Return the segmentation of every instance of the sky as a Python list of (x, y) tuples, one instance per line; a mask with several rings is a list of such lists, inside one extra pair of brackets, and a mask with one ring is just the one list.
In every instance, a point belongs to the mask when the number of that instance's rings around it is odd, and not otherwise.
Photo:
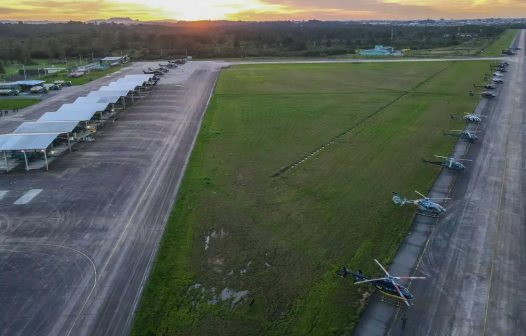
[(27, 20), (77, 20), (102, 19), (114, 17), (127, 17), (140, 20), (236, 20), (256, 21), (275, 20), (306, 20), (310, 19), (327, 20), (405, 19), (417, 19), (509, 17), (526, 17), (526, 0), (83, 0), (0, 0), (0, 19)]

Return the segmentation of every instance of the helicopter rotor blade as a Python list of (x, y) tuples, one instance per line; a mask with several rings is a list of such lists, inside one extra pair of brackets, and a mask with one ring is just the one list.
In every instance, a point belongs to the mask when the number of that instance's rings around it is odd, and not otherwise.
[(383, 278), (370, 279), (356, 282), (354, 282), (355, 286), (356, 284), (360, 284), (372, 282), (377, 281), (384, 280), (386, 279), (385, 277)]
[(381, 264), (378, 260), (374, 259), (374, 260), (383, 271), (387, 276), (391, 276), (390, 275), (387, 271)]
[(466, 159), (459, 159), (456, 161), (467, 161), (471, 162), (474, 160)]
[(438, 158), (450, 159), (450, 157), (441, 156), (437, 155), (433, 155)]
[(413, 277), (411, 276), (407, 277), (403, 277), (393, 276), (392, 278), (400, 280), (413, 279), (426, 279), (426, 277)]
[(420, 191), (415, 190), (415, 193), (426, 199), (429, 197), (425, 196), (419, 192)]
[(410, 304), (403, 294), (401, 292), (398, 286), (395, 281), (391, 280), (391, 282), (397, 291), (399, 295), (403, 300), (405, 304), (409, 307), (410, 307)]

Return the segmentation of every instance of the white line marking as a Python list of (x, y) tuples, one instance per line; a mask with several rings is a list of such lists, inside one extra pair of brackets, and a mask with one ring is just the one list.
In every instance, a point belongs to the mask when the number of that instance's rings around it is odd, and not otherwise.
[(2, 200), (9, 191), (10, 190), (0, 190), (0, 200)]
[(28, 191), (14, 202), (14, 204), (19, 205), (27, 204), (28, 203), (35, 197), (42, 192), (43, 189), (32, 189)]

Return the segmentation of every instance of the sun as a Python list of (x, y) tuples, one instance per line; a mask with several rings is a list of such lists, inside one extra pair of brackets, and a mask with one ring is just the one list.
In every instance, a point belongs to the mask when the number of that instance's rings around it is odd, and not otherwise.
[(160, 0), (110, 0), (113, 2), (117, 2), (121, 4), (126, 4), (141, 5), (146, 8), (150, 8), (158, 13), (161, 12), (168, 18), (179, 20), (219, 20), (228, 19), (233, 20), (237, 19), (236, 15), (242, 13), (250, 12), (255, 13), (279, 13), (284, 7), (280, 5), (270, 4), (260, 0), (196, 0), (192, 1), (186, 0), (176, 0), (172, 1)]

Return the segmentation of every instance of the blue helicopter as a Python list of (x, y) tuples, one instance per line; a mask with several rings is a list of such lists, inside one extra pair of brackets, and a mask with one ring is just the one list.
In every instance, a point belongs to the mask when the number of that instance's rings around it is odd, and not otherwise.
[(443, 132), (444, 135), (446, 135), (458, 137), (471, 143), (474, 143), (477, 139), (478, 141), (478, 136), (474, 133), (478, 133), (474, 131), (460, 130), (452, 130), (448, 132)]
[(395, 280), (410, 279), (425, 279), (425, 277), (405, 277), (391, 276), (383, 266), (375, 259), (375, 261), (385, 274), (385, 277), (377, 278), (369, 278), (361, 273), (361, 270), (357, 273), (353, 272), (345, 267), (335, 273), (344, 278), (352, 275), (355, 285), (368, 283), (370, 284), (383, 293), (394, 298), (403, 300), (407, 306), (411, 306), (411, 302), (414, 297), (407, 288), (400, 284)]
[(435, 157), (444, 159), (441, 161), (431, 161), (423, 159), (423, 162), (430, 164), (437, 165), (441, 166), (449, 170), (460, 171), (461, 171), (465, 170), (466, 166), (460, 162), (463, 161), (471, 161), (473, 160), (461, 159), (456, 159), (452, 157), (447, 157), (434, 155)]
[[(403, 206), (407, 204), (412, 204), (417, 206), (418, 213), (425, 216), (436, 217), (445, 212), (447, 210), (439, 204), (433, 201), (416, 190), (415, 192), (423, 198), (420, 199), (410, 200), (402, 197), (399, 193), (393, 192), (392, 202), (396, 205)], [(445, 200), (450, 198), (442, 198), (439, 200)], [(438, 201), (439, 199), (434, 198)]]

